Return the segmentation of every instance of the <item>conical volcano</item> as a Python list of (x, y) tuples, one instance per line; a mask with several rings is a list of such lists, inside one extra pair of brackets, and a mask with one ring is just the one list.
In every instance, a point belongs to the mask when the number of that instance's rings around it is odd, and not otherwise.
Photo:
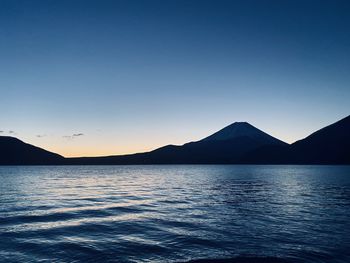
[(246, 137), (257, 141), (261, 143), (272, 144), (285, 144), (285, 143), (275, 138), (246, 122), (235, 122), (229, 125), (215, 133), (205, 138), (200, 141), (222, 141), (235, 139), (241, 137)]

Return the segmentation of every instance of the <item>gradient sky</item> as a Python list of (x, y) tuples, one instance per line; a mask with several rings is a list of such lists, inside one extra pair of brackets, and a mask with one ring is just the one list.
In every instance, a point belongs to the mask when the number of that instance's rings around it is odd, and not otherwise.
[(179, 144), (200, 139), (235, 121), (246, 121), (272, 135), (287, 142), (298, 140), (316, 130), (350, 114), (350, 1), (324, 1), (304, 0), (282, 1), (166, 0), (156, 1), (50, 0), (34, 1), (0, 0), (0, 135), (10, 135), (66, 156), (87, 156), (129, 153), (149, 150), (168, 144)]

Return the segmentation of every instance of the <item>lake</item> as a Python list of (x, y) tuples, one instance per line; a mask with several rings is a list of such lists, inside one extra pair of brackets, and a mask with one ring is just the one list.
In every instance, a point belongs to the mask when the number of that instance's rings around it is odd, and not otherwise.
[(259, 166), (211, 165), (166, 165), (156, 166), (0, 166), (0, 262), (185, 262), (202, 259), (229, 259), (233, 262), (304, 262), (350, 262), (350, 166)]

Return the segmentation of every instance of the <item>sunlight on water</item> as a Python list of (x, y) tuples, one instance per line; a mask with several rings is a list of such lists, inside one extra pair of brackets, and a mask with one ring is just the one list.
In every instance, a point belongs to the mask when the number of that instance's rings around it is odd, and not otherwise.
[(241, 257), (282, 259), (291, 262), (349, 262), (350, 232), (350, 167), (332, 166), (112, 166), (85, 166), (63, 167), (0, 167), (1, 190), (0, 205), (0, 260), (19, 262), (53, 262), (181, 262), (204, 258), (234, 258)]

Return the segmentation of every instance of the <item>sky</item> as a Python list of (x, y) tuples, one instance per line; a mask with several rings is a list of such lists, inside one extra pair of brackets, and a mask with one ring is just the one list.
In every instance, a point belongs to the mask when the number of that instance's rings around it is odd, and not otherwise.
[(167, 144), (180, 144), (201, 139), (236, 121), (245, 121), (278, 138), (290, 143), (303, 138), (313, 132), (350, 114), (350, 2), (333, 0), (326, 1), (302, 0), (285, 1), (168, 0), (120, 1), (94, 0), (48, 0), (36, 1), (0, 0), (0, 135), (9, 135), (65, 156), (97, 156), (148, 151)]

